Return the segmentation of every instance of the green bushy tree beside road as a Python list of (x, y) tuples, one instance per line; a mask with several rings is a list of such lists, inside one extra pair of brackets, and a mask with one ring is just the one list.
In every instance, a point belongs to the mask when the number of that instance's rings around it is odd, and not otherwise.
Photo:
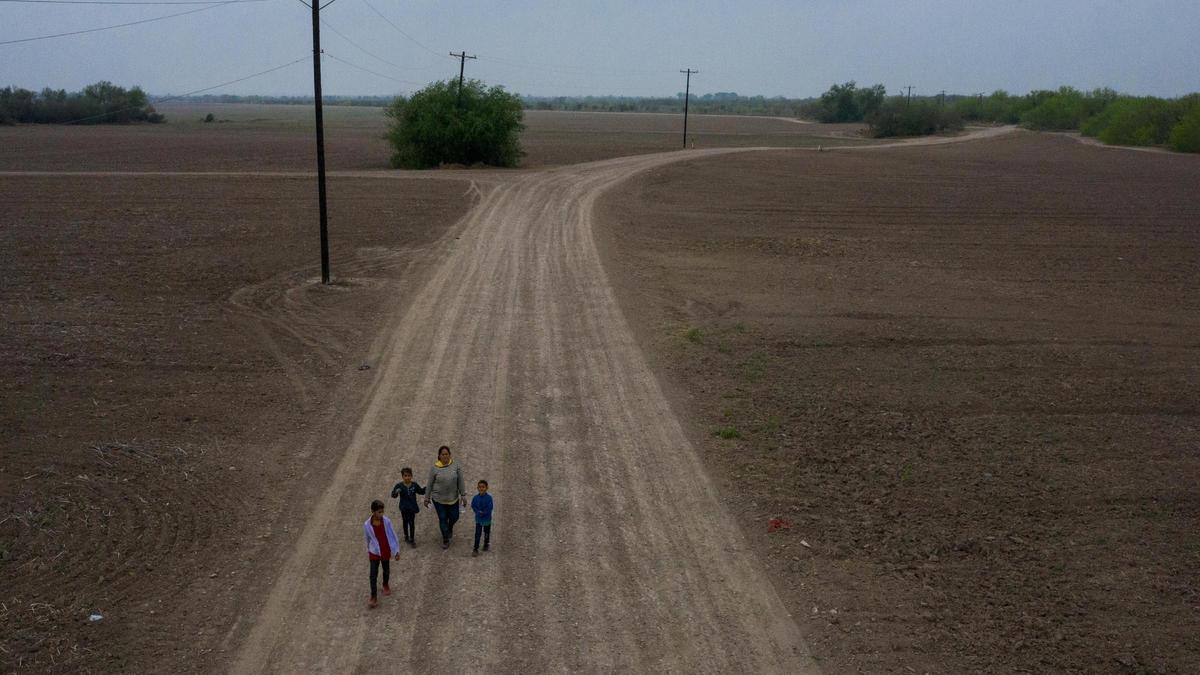
[(522, 99), (498, 86), (488, 87), (478, 80), (467, 80), (463, 85), (460, 98), (458, 81), (454, 79), (433, 83), (409, 97), (398, 97), (385, 111), (391, 120), (387, 137), (393, 147), (392, 165), (397, 168), (430, 168), (445, 164), (482, 164), (503, 167), (515, 167), (522, 155), (518, 136), (523, 127)]

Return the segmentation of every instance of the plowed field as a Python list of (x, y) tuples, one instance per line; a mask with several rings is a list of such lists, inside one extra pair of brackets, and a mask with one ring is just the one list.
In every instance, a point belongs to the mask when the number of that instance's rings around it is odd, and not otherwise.
[[(608, 195), (601, 204), (601, 246), (620, 299), (732, 509), (761, 552), (817, 658), (829, 672), (1194, 672), (1200, 670), (1200, 316), (1200, 163), (1196, 157), (1143, 154), (1084, 146), (1066, 138), (1020, 133), (975, 143), (857, 152), (744, 154), (662, 167)], [(767, 533), (773, 518), (789, 520), (790, 528)]]
[[(390, 172), (377, 109), (330, 112), (330, 224), (335, 285), (319, 285), (310, 111), (272, 107), (216, 108), (217, 124), (181, 106), (164, 127), (0, 128), (0, 268), (0, 368), (0, 645), (6, 670), (371, 670), (391, 659), (453, 671), (719, 670), (867, 672), (1187, 672), (1197, 669), (1197, 375), (1198, 165), (1195, 159), (1089, 148), (1062, 137), (984, 134), (957, 144), (814, 152), (816, 145), (868, 145), (839, 128), (765, 119), (694, 118), (698, 149), (678, 153), (677, 119), (662, 116), (531, 114), (525, 170)], [(368, 611), (361, 526), (369, 499), (386, 496), (402, 464), (423, 472), (440, 442), (452, 444), (469, 480), (490, 477), (498, 512), (493, 551), (469, 557), (470, 514), (447, 551), (438, 548), (432, 514), (418, 516), (418, 542), (393, 569), (394, 595)], [(739, 151), (767, 144), (801, 149)]]

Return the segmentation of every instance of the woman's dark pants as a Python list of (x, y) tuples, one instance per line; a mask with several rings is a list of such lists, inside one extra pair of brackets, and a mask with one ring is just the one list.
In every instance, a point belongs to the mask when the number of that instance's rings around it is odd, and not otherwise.
[(378, 560), (372, 559), (370, 562), (370, 584), (371, 598), (377, 598), (377, 584), (378, 570), (381, 564), (383, 571), (383, 586), (389, 586), (390, 567), (390, 563), (388, 559)]
[(443, 542), (448, 542), (453, 533), (453, 528), (460, 515), (459, 503), (457, 501), (452, 504), (444, 504), (435, 501), (434, 504), (438, 517)]

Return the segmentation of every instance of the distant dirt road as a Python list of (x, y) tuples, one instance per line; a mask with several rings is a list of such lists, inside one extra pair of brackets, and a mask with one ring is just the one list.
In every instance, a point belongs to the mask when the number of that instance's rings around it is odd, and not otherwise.
[[(716, 149), (630, 157), (516, 176), (483, 194), (425, 286), (416, 291), (406, 315), (397, 317), (377, 355), (370, 399), (348, 446), (326, 449), (344, 457), (314, 511), (301, 520), (304, 526), (232, 665), (235, 672), (386, 671), (409, 667), (427, 672), (619, 670), (689, 672), (817, 672), (801, 636), (725, 509), (655, 381), (612, 293), (592, 238), (592, 205), (604, 190), (638, 173), (671, 162), (746, 150)], [(497, 501), (494, 551), (470, 558), (471, 516), (463, 517), (449, 551), (439, 549), (435, 516), (427, 511), (418, 518), (418, 549), (404, 549), (392, 583), (398, 593), (367, 610), (367, 565), (361, 531), (370, 500), (387, 496), (403, 458), (423, 457), (415, 475), (422, 482), (439, 443), (453, 446), (469, 482), (488, 477)]]

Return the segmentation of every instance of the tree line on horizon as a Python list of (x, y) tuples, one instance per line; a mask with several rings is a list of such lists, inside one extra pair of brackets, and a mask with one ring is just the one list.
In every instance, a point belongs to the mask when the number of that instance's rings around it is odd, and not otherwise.
[[(778, 116), (811, 119), (829, 123), (867, 123), (868, 133), (874, 137), (924, 135), (962, 128), (964, 122), (1017, 124), (1032, 130), (1077, 131), (1108, 144), (1167, 147), (1180, 152), (1200, 152), (1200, 92), (1173, 99), (1126, 95), (1107, 88), (1083, 91), (1068, 86), (1016, 96), (1000, 89), (989, 95), (888, 96), (882, 84), (860, 88), (854, 81), (833, 85), (818, 98), (744, 96), (731, 91), (689, 96), (689, 109), (697, 114), (729, 114)], [(76, 92), (46, 88), (39, 92), (10, 86), (0, 90), (0, 124), (29, 123), (104, 123), (163, 122), (165, 116), (156, 112), (141, 87), (123, 88), (104, 80)], [(678, 112), (685, 94), (681, 92), (672, 97), (579, 96), (538, 97), (510, 95), (522, 109), (594, 112)], [(311, 104), (313, 97), (218, 95), (180, 97), (195, 102), (277, 104)], [(398, 98), (385, 96), (327, 96), (322, 99), (331, 105), (389, 106)]]
[(87, 86), (79, 92), (68, 92), (63, 89), (45, 88), (40, 92), (10, 86), (0, 89), (0, 124), (33, 123), (69, 123), (92, 124), (110, 123), (125, 124), (136, 122), (159, 123), (165, 121), (165, 116), (155, 111), (144, 91), (138, 86), (126, 89), (107, 81), (102, 81)]

